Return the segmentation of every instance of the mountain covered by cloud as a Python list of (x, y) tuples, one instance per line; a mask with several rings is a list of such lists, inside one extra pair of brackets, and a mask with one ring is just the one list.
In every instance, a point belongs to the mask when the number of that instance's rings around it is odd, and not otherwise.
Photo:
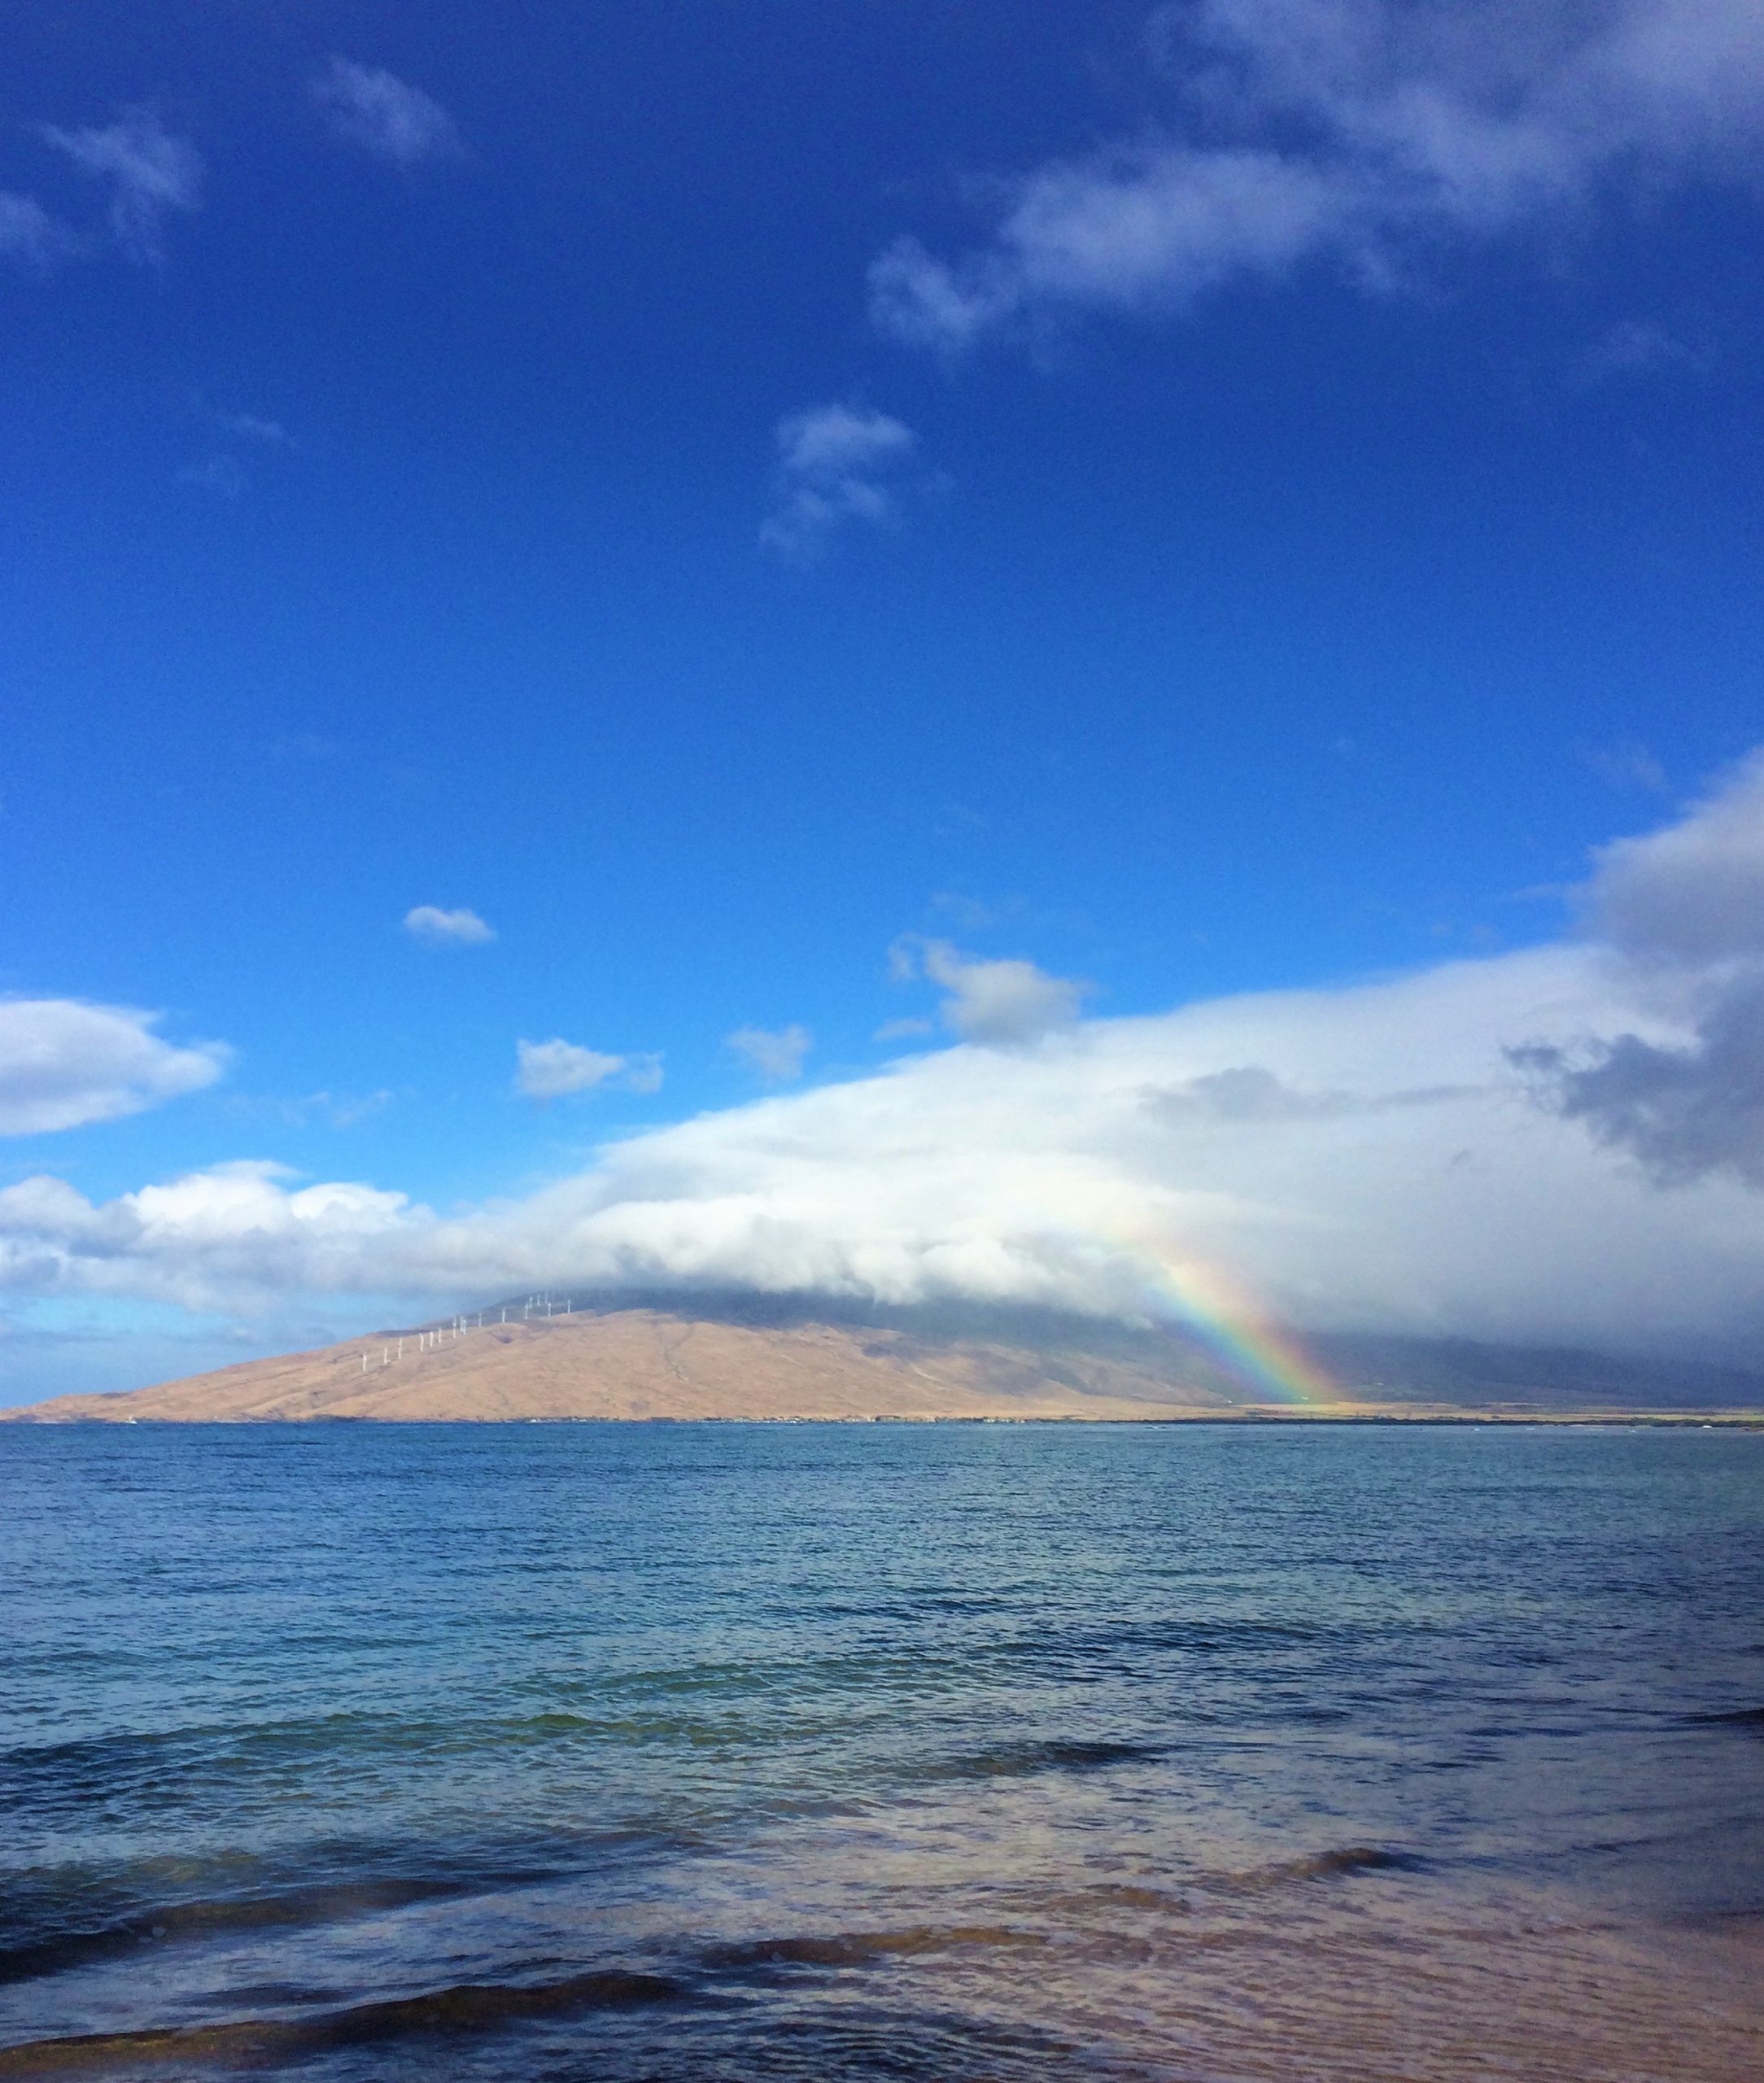
[[(1247, 1286), (1276, 1315), (1306, 1329), (1736, 1349), (1764, 1322), (1764, 1172), (1757, 1065), (1764, 1058), (1764, 759), (1753, 759), (1675, 823), (1605, 849), (1583, 895), (1583, 932), (1555, 945), (1329, 989), (1256, 993), (1146, 1016), (1080, 1020), (1075, 989), (1054, 1002), (1041, 972), (985, 979), (941, 943), (913, 955), (952, 993), (956, 1045), (902, 1058), (878, 1072), (692, 1119), (607, 1146), (587, 1169), (525, 1196), (443, 1213), (360, 1182), (303, 1183), (264, 1162), (215, 1166), (95, 1204), (50, 1175), (0, 1190), (0, 1280), (14, 1295), (134, 1298), (220, 1312), (273, 1312), (298, 1297), (475, 1297), (522, 1286), (824, 1295), (899, 1306), (949, 1299), (1054, 1309), (1132, 1324), (1172, 1315), (1217, 1275)], [(207, 1058), (154, 1064), (176, 1085), (213, 1074)]]

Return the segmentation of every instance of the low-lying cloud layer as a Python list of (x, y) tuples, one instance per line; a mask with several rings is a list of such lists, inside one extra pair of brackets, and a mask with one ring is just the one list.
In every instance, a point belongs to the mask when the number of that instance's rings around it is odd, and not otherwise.
[(1340, 989), (1244, 995), (1147, 1017), (1081, 1020), (1074, 988), (1023, 964), (969, 963), (940, 943), (914, 944), (912, 964), (945, 985), (958, 1042), (854, 1080), (704, 1116), (609, 1146), (590, 1169), (524, 1198), (444, 1215), (364, 1183), (302, 1184), (269, 1164), (227, 1164), (96, 1205), (50, 1177), (0, 1191), (0, 1284), (16, 1295), (131, 1297), (236, 1313), (351, 1295), (460, 1302), (526, 1286), (744, 1288), (908, 1303), (956, 1297), (1143, 1320), (1166, 1307), (1154, 1265), (1224, 1269), (1297, 1325), (1644, 1345), (1678, 1337), (1732, 1349), (1764, 1327), (1764, 1207), (1757, 1063), (1764, 1059), (1764, 947), (1754, 895), (1764, 884), (1764, 760), (1665, 831), (1605, 849), (1585, 891), (1585, 934), (1552, 946)]

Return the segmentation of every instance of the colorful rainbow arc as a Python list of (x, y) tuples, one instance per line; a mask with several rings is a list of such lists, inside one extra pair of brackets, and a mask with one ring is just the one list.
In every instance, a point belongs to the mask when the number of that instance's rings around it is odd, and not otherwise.
[(1121, 1245), (1146, 1269), (1147, 1289), (1236, 1373), (1285, 1402), (1306, 1405), (1349, 1401), (1345, 1391), (1286, 1334), (1275, 1325), (1247, 1290), (1220, 1269), (1178, 1256), (1166, 1247), (1140, 1238)]

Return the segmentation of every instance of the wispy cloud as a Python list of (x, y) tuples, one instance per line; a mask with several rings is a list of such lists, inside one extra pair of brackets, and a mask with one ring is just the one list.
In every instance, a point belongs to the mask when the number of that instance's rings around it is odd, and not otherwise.
[(163, 223), (170, 212), (192, 212), (200, 207), (203, 165), (193, 143), (166, 130), (157, 111), (148, 105), (125, 108), (111, 124), (72, 129), (44, 124), (41, 136), (68, 155), (83, 172), (110, 183), (109, 227), (124, 255), (141, 265), (157, 263), (164, 255)]
[(133, 1008), (70, 999), (0, 1000), (0, 1134), (19, 1135), (50, 1132), (120, 1118), (213, 1084), (224, 1071), (230, 1052), (216, 1042), (179, 1047), (153, 1033), (160, 1015)]
[(728, 1036), (728, 1046), (760, 1077), (775, 1084), (792, 1081), (802, 1076), (805, 1060), (813, 1044), (810, 1030), (799, 1024), (792, 1024), (776, 1031), (745, 1026)]
[(1151, 17), (1151, 49), (1168, 102), (1164, 120), (1148, 133), (1041, 167), (999, 186), (991, 234), (970, 252), (945, 260), (908, 236), (881, 255), (871, 272), (871, 311), (882, 328), (910, 343), (956, 352), (988, 333), (1042, 325), (1077, 310), (1168, 311), (1231, 281), (1275, 280), (1316, 266), (1384, 290), (1459, 244), (1564, 224), (1623, 183), (1654, 187), (1701, 178), (1755, 183), (1764, 106), (1764, 14), (1749, 0), (1503, 0), (1468, 11), (1456, 0), (1183, 0)]
[(1627, 738), (1602, 747), (1592, 748), (1584, 754), (1587, 766), (1611, 787), (1663, 795), (1668, 793), (1668, 779), (1660, 760), (1646, 745)]
[(622, 1055), (599, 1051), (556, 1038), (537, 1044), (523, 1039), (517, 1042), (517, 1090), (526, 1097), (544, 1102), (614, 1085), (630, 1091), (648, 1094), (659, 1090), (664, 1079), (659, 1056), (651, 1055)]
[(311, 95), (334, 137), (407, 172), (426, 161), (457, 158), (464, 150), (461, 134), (452, 116), (431, 96), (386, 70), (334, 55), (310, 86)]
[[(255, 473), (255, 459), (277, 452), (290, 451), (295, 444), (286, 429), (278, 421), (251, 413), (215, 408), (197, 400), (194, 408), (212, 435), (228, 443), (186, 464), (177, 473), (177, 481), (231, 500), (242, 497)], [(248, 468), (240, 450), (253, 454), (254, 465)]]
[(268, 448), (285, 448), (293, 447), (292, 436), (280, 421), (251, 413), (216, 409), (211, 414), (214, 424), (220, 431), (238, 440)]
[[(278, 421), (251, 413), (218, 408), (197, 400), (194, 408), (212, 435), (228, 443), (186, 464), (177, 474), (177, 482), (234, 501), (241, 497), (255, 474), (255, 461), (273, 452), (290, 451), (295, 444), (287, 430)], [(253, 465), (248, 467), (241, 450), (253, 454)]]
[(73, 229), (50, 214), (33, 196), (11, 191), (0, 191), (0, 260), (29, 270), (44, 272), (63, 260), (72, 259), (82, 251), (81, 242)]
[(397, 1096), (391, 1089), (382, 1088), (364, 1094), (323, 1090), (295, 1097), (234, 1094), (226, 1102), (229, 1111), (242, 1117), (267, 1117), (301, 1129), (316, 1125), (338, 1129), (349, 1129), (385, 1110)]
[(1686, 341), (1654, 321), (1631, 319), (1617, 322), (1603, 331), (1582, 356), (1577, 373), (1583, 383), (1592, 385), (1617, 379), (1666, 374), (1700, 373), (1706, 372), (1711, 358), (1705, 348)]
[(788, 416), (777, 426), (773, 509), (759, 531), (762, 545), (792, 561), (812, 561), (840, 532), (854, 525), (889, 526), (901, 518), (903, 491), (915, 476), (917, 435), (900, 421), (880, 412), (832, 403)]
[(313, 762), (334, 759), (343, 751), (342, 741), (326, 734), (310, 731), (299, 731), (276, 735), (267, 741), (266, 749), (271, 758), (279, 760)]
[(967, 891), (946, 890), (933, 893), (929, 906), (960, 930), (972, 932), (989, 930), (1021, 915), (1024, 909), (1024, 899), (1015, 895), (996, 900), (980, 897)]
[(287, 1118), (302, 1124), (315, 1118), (334, 1129), (349, 1129), (380, 1112), (391, 1103), (395, 1096), (391, 1090), (382, 1088), (362, 1094), (320, 1090), (288, 1103)]
[(424, 904), (408, 910), (403, 921), (405, 929), (415, 937), (432, 945), (476, 945), (487, 943), (496, 937), (495, 931), (477, 912), (465, 906), (451, 910)]
[(236, 500), (243, 495), (247, 481), (246, 469), (236, 456), (221, 452), (185, 464), (176, 474), (178, 483), (229, 500)]

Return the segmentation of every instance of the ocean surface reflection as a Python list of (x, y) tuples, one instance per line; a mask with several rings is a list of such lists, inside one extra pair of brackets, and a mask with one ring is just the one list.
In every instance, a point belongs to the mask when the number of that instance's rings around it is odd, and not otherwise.
[(250, 2071), (315, 2078), (1020, 2078), (1694, 2080), (1764, 2072), (1764, 1435), (1582, 1430), (583, 1425), (465, 1427), (6, 1428), (0, 1434), (0, 1547), (8, 1647), (0, 1688), (0, 2076), (186, 2076)]

